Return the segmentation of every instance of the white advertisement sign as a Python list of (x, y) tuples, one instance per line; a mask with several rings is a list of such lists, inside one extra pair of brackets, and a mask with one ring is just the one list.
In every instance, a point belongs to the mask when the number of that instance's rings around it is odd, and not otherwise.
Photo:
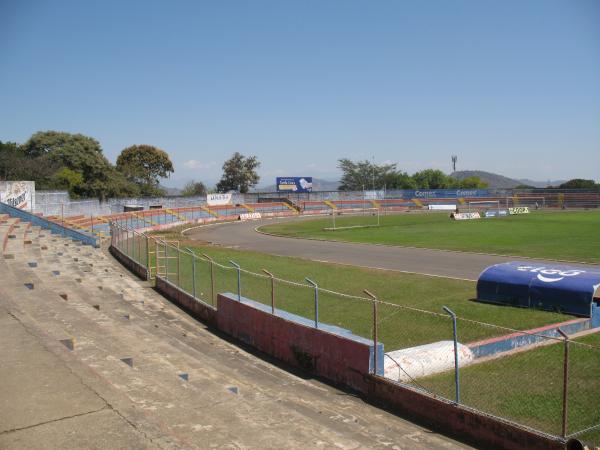
[(470, 212), (466, 213), (453, 213), (451, 217), (456, 220), (461, 220), (480, 219), (481, 217), (479, 213), (479, 212)]
[(530, 213), (529, 208), (527, 207), (511, 207), (513, 208), (509, 208), (509, 214), (512, 215), (522, 214), (526, 214)]
[(231, 204), (232, 198), (232, 194), (230, 193), (222, 194), (224, 193), (217, 193), (215, 194), (207, 194), (207, 201), (208, 205), (212, 206), (219, 205), (226, 205)]
[(446, 204), (431, 204), (427, 206), (429, 210), (456, 210), (456, 205)]
[(4, 203), (17, 208), (27, 210), (33, 210), (35, 207), (35, 182), (31, 181), (0, 181), (0, 202)]

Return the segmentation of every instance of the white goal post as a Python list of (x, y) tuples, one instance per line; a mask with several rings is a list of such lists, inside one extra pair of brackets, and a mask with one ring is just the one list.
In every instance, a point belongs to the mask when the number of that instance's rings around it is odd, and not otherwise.
[(491, 209), (499, 211), (500, 209), (500, 200), (489, 200), (483, 201), (468, 201), (467, 205), (469, 213), (474, 209), (476, 210), (481, 209)]
[[(343, 210), (332, 210), (332, 227), (327, 227), (323, 230), (329, 231), (333, 231), (347, 229), (359, 228), (376, 227), (380, 226), (380, 208), (364, 208), (359, 212), (355, 211), (351, 212), (346, 212)], [(336, 223), (336, 216), (340, 215), (344, 215), (350, 218), (355, 218), (368, 216), (373, 217), (372, 223), (361, 223), (353, 225), (347, 225), (339, 226), (339, 223)]]

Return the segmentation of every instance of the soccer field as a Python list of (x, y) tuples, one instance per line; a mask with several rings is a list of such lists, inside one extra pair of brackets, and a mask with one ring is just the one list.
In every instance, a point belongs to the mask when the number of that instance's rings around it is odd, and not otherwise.
[[(404, 213), (380, 217), (380, 227), (354, 228), (329, 231), (323, 229), (331, 226), (331, 217), (309, 220), (278, 223), (261, 227), (261, 231), (284, 236), (417, 247), (437, 249), (466, 251), (596, 263), (600, 263), (600, 211), (535, 211), (530, 214), (475, 220), (454, 221), (445, 213)], [(373, 223), (373, 217), (351, 216), (336, 217), (336, 226), (350, 226)]]

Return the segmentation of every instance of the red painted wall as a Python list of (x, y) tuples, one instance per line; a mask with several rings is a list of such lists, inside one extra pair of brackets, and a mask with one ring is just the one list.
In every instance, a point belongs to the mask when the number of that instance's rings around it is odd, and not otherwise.
[(362, 392), (366, 390), (365, 376), (369, 371), (369, 345), (359, 342), (275, 316), (219, 294), (217, 305), (217, 327), (224, 332), (276, 358), (328, 379), (351, 387)]
[(192, 316), (209, 324), (214, 326), (216, 323), (216, 319), (217, 311), (213, 307), (195, 299), (193, 296), (179, 289), (162, 278), (157, 276), (155, 288), (158, 291), (173, 302), (188, 312)]
[(368, 397), (373, 400), (394, 410), (429, 424), (433, 429), (463, 438), (467, 438), (476, 444), (477, 448), (495, 448), (519, 450), (524, 449), (555, 450), (564, 449), (564, 444), (559, 440), (541, 435), (489, 416), (484, 415), (441, 399), (413, 390), (381, 377), (369, 375), (368, 380), (369, 384)]

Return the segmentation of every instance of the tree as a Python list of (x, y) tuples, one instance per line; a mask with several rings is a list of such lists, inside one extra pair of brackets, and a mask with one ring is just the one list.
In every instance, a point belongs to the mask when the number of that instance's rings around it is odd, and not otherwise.
[(84, 183), (83, 175), (79, 172), (74, 171), (66, 167), (63, 167), (54, 174), (53, 179), (55, 187), (65, 189), (69, 191), (70, 196), (75, 198), (79, 195), (78, 191)]
[[(36, 132), (22, 147), (27, 159), (33, 162), (35, 166), (53, 165), (52, 175), (63, 166), (82, 175), (84, 182), (76, 189), (80, 195), (86, 197), (96, 197), (103, 199), (109, 196), (118, 196), (122, 193), (116, 189), (121, 189), (125, 192), (131, 191), (131, 188), (115, 182), (115, 172), (114, 168), (102, 153), (102, 149), (98, 141), (90, 137), (80, 134), (52, 131)], [(53, 182), (41, 174), (39, 178), (32, 176), (33, 180), (45, 187), (48, 182), (51, 186)]]
[(15, 180), (18, 176), (22, 162), (25, 157), (24, 153), (17, 143), (11, 142), (4, 142), (0, 141), (0, 179), (7, 180)]
[(342, 176), (340, 183), (339, 190), (346, 191), (353, 191), (367, 189), (382, 189), (386, 183), (385, 179), (391, 179), (391, 177), (398, 174), (396, 170), (396, 164), (389, 164), (377, 165), (367, 160), (355, 162), (345, 158), (338, 160), (338, 166), (342, 171)]
[(488, 183), (484, 182), (477, 176), (471, 176), (457, 181), (450, 187), (454, 187), (464, 189), (483, 189), (488, 187), (489, 185)]
[(222, 165), (223, 174), (219, 182), (216, 187), (219, 192), (227, 192), (233, 190), (242, 193), (247, 193), (249, 189), (257, 184), (260, 178), (255, 170), (261, 166), (256, 156), (246, 157), (238, 152), (236, 152)]
[(453, 179), (452, 179), (439, 170), (430, 169), (426, 169), (416, 173), (413, 176), (413, 180), (415, 181), (417, 188), (424, 189), (443, 189), (451, 187), (453, 183)]
[(593, 180), (581, 179), (572, 179), (562, 184), (558, 187), (561, 189), (592, 189), (597, 188), (600, 186)]
[(181, 193), (182, 196), (205, 196), (207, 193), (206, 187), (202, 182), (190, 181), (184, 187)]
[(415, 181), (409, 174), (405, 172), (398, 171), (396, 172), (383, 175), (383, 181), (385, 188), (389, 190), (396, 189), (414, 189), (417, 187)]
[(142, 195), (159, 195), (163, 192), (159, 187), (159, 178), (164, 178), (174, 171), (173, 165), (168, 155), (165, 151), (149, 145), (133, 145), (123, 150), (117, 159), (116, 165), (117, 169), (124, 175), (126, 179), (136, 184), (140, 189)]

